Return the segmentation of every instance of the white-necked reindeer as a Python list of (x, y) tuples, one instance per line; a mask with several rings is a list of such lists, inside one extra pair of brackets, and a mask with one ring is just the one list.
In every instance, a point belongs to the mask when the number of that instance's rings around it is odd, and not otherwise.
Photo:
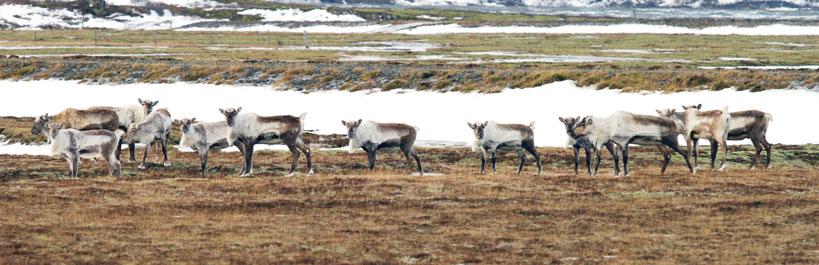
[(657, 113), (666, 118), (670, 118), (676, 122), (681, 130), (680, 132), (686, 140), (688, 148), (688, 155), (691, 156), (693, 151), (694, 168), (698, 169), (698, 139), (707, 139), (710, 141), (712, 150), (712, 159), (711, 168), (715, 169), (716, 151), (717, 147), (721, 145), (723, 148), (723, 156), (720, 168), (723, 171), (727, 170), (727, 166), (726, 162), (727, 156), (727, 141), (729, 133), (730, 123), (730, 115), (727, 110), (727, 107), (723, 110), (700, 111), (701, 105), (695, 106), (683, 106), (684, 112), (677, 112), (673, 109), (657, 110)]
[[(740, 140), (749, 139), (752, 143), (755, 149), (755, 153), (750, 166), (751, 169), (755, 168), (763, 149), (766, 151), (767, 158), (766, 163), (766, 168), (770, 168), (771, 160), (771, 145), (767, 140), (766, 135), (769, 123), (772, 121), (772, 115), (768, 113), (757, 110), (746, 110), (744, 111), (730, 112), (730, 123), (727, 140)], [(711, 142), (711, 152), (710, 156), (711, 160), (712, 168), (715, 163), (717, 152), (717, 145)], [(687, 106), (690, 108), (696, 108), (701, 110), (703, 104), (699, 104), (695, 106)], [(693, 146), (698, 146), (698, 139), (693, 139)], [(695, 147), (695, 156), (698, 155)]]
[(307, 160), (308, 174), (313, 174), (311, 151), (308, 146), (304, 143), (302, 138), (305, 113), (298, 117), (289, 115), (275, 116), (260, 116), (254, 113), (240, 112), (242, 108), (240, 107), (236, 109), (231, 108), (218, 110), (225, 116), (228, 129), (226, 131), (226, 140), (229, 145), (233, 145), (236, 141), (240, 141), (244, 148), (239, 148), (244, 150), (245, 162), (241, 176), (249, 176), (252, 172), (252, 162), (254, 145), (258, 143), (269, 144), (285, 144), (292, 153), (292, 160), (290, 169), (287, 176), (294, 176), (300, 154), (300, 152), (305, 154)]
[(69, 176), (76, 179), (78, 174), (79, 159), (93, 159), (100, 158), (107, 162), (109, 167), (109, 175), (120, 177), (121, 171), (121, 164), (115, 153), (116, 145), (118, 145), (122, 131), (113, 132), (108, 130), (90, 130), (80, 131), (76, 129), (63, 129), (61, 124), (54, 123), (49, 125), (49, 130), (47, 135), (51, 144), (51, 151), (53, 155), (58, 155), (66, 159), (69, 165)]
[[(569, 137), (569, 143), (573, 150), (574, 171), (577, 176), (578, 173), (579, 161), (579, 149), (583, 147), (586, 157), (586, 164), (588, 175), (597, 175), (598, 170), (602, 159), (601, 152), (596, 151), (596, 147), (591, 143), (587, 137), (573, 137), (571, 132), (578, 122), (582, 119), (579, 117), (559, 117), (559, 120), (565, 125), (566, 132)], [(613, 142), (609, 141), (604, 144), (604, 145), (611, 155), (614, 161), (615, 175), (619, 175), (619, 157), (615, 146)], [(591, 170), (592, 150), (595, 153), (597, 160), (593, 174)]]
[(364, 122), (360, 119), (356, 121), (342, 121), (342, 124), (346, 126), (348, 130), (349, 144), (349, 152), (351, 153), (360, 148), (368, 153), (369, 170), (374, 170), (376, 161), (376, 151), (383, 149), (400, 149), (404, 155), (407, 162), (408, 167), (412, 168), (412, 162), (411, 157), (415, 160), (419, 174), (423, 176), (423, 170), (419, 156), (414, 150), (413, 146), (416, 139), (418, 128), (409, 125), (400, 123), (381, 123), (370, 121)]
[(481, 150), (481, 174), (485, 173), (486, 154), (491, 154), (492, 167), (493, 173), (496, 172), (497, 154), (498, 149), (505, 150), (516, 151), (520, 159), (520, 163), (518, 167), (517, 174), (521, 173), (524, 164), (526, 160), (525, 150), (534, 156), (538, 170), (536, 175), (540, 175), (541, 171), (541, 165), (540, 156), (535, 147), (533, 130), (534, 122), (529, 125), (517, 124), (500, 124), (493, 121), (488, 121), (481, 123), (467, 123), (473, 131), (475, 139), (474, 140), (473, 150), (477, 151)]
[(610, 140), (622, 149), (622, 158), (624, 175), (628, 176), (628, 160), (629, 144), (650, 145), (660, 146), (663, 153), (663, 161), (660, 173), (664, 173), (671, 159), (671, 153), (662, 146), (669, 148), (683, 157), (690, 172), (694, 172), (689, 159), (679, 146), (678, 142), (679, 130), (676, 123), (672, 120), (667, 118), (644, 115), (639, 115), (621, 111), (604, 118), (600, 118), (588, 116), (582, 119), (571, 131), (571, 137), (587, 137), (591, 144), (595, 145), (598, 153), (601, 146)]
[(147, 157), (152, 143), (155, 139), (159, 141), (163, 156), (163, 160), (162, 164), (167, 167), (168, 166), (172, 166), (167, 154), (167, 137), (171, 130), (172, 121), (171, 116), (167, 109), (163, 108), (150, 113), (145, 119), (140, 122), (131, 124), (124, 140), (129, 144), (142, 143), (146, 145), (142, 161), (138, 168), (145, 169)]
[[(181, 133), (180, 146), (188, 147), (196, 151), (200, 154), (200, 173), (205, 176), (207, 172), (208, 154), (211, 149), (222, 149), (230, 146), (227, 141), (227, 125), (225, 121), (213, 122), (200, 122), (194, 119), (183, 119), (179, 121)], [(237, 140), (233, 143), (244, 157), (244, 147), (241, 142)], [(242, 172), (246, 171), (243, 168)]]

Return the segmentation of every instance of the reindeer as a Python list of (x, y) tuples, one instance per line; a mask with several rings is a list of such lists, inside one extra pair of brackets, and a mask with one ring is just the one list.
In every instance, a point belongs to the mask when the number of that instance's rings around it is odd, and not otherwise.
[[(227, 132), (227, 124), (225, 121), (213, 122), (200, 122), (194, 119), (183, 119), (179, 121), (181, 133), (180, 146), (188, 147), (196, 151), (200, 154), (200, 160), (201, 164), (200, 171), (201, 175), (206, 175), (207, 171), (208, 155), (210, 149), (222, 149), (229, 146), (226, 138)], [(238, 140), (233, 143), (239, 150), (243, 157), (245, 155), (242, 142)], [(246, 171), (243, 167), (242, 172)]]
[(163, 108), (151, 113), (141, 122), (131, 124), (126, 135), (125, 140), (129, 145), (133, 145), (136, 143), (142, 143), (146, 145), (142, 161), (138, 168), (142, 169), (146, 169), (146, 161), (152, 142), (156, 139), (158, 140), (162, 150), (163, 158), (163, 165), (167, 167), (172, 165), (167, 154), (167, 137), (171, 130), (171, 125), (172, 123), (171, 116), (167, 109)]
[[(747, 111), (730, 112), (730, 123), (727, 140), (740, 140), (749, 139), (752, 143), (755, 149), (755, 154), (749, 168), (754, 169), (760, 157), (763, 147), (766, 152), (767, 159), (765, 168), (770, 168), (771, 160), (771, 144), (767, 141), (766, 136), (768, 126), (772, 119), (772, 115), (758, 110), (745, 110)], [(711, 159), (712, 169), (715, 162), (717, 154), (717, 146), (711, 142)], [(695, 156), (698, 155), (696, 147), (698, 146), (698, 139), (692, 139), (695, 149)], [(701, 110), (702, 104), (692, 105), (687, 107)]]
[[(94, 107), (87, 109), (80, 109), (68, 108), (53, 116), (47, 114), (40, 116), (36, 119), (31, 131), (34, 135), (42, 133), (47, 135), (48, 129), (48, 125), (53, 122), (61, 125), (64, 129), (72, 128), (80, 130), (98, 130), (100, 129), (112, 131), (119, 130), (126, 132), (131, 123), (142, 121), (147, 114), (151, 112), (153, 107), (159, 102), (139, 99), (140, 106), (112, 107)], [(130, 161), (135, 161), (134, 155), (135, 145), (129, 145), (130, 157)], [(122, 147), (118, 145), (116, 149), (116, 155), (119, 159)]]
[(728, 170), (726, 162), (727, 156), (727, 141), (729, 133), (730, 120), (730, 116), (727, 109), (723, 110), (700, 111), (701, 105), (696, 106), (683, 106), (684, 112), (677, 112), (673, 109), (657, 110), (657, 112), (660, 116), (674, 120), (678, 125), (681, 130), (680, 132), (686, 140), (689, 158), (692, 154), (692, 143), (693, 145), (694, 165), (695, 169), (698, 168), (698, 144), (695, 144), (697, 140), (704, 138), (710, 140), (712, 153), (711, 168), (714, 169), (718, 146), (721, 145), (724, 151), (720, 169), (722, 171)]
[(101, 158), (107, 162), (109, 166), (109, 175), (120, 177), (121, 174), (121, 165), (118, 158), (115, 155), (115, 146), (118, 145), (122, 131), (118, 131), (114, 132), (106, 130), (90, 130), (80, 131), (76, 129), (63, 129), (61, 124), (55, 123), (51, 123), (47, 135), (51, 144), (51, 150), (54, 155), (58, 155), (66, 159), (69, 165), (69, 177), (73, 178), (77, 178), (79, 161), (80, 158), (90, 159)]
[(380, 123), (372, 121), (364, 122), (360, 119), (356, 121), (342, 121), (342, 124), (347, 127), (349, 140), (349, 152), (353, 153), (356, 149), (360, 148), (367, 152), (368, 156), (368, 164), (371, 171), (375, 170), (376, 156), (376, 151), (383, 149), (400, 149), (406, 159), (408, 167), (412, 168), (412, 162), (411, 157), (415, 160), (419, 174), (423, 176), (423, 170), (419, 156), (415, 151), (413, 147), (417, 134), (418, 128), (406, 124), (398, 123)]
[[(579, 149), (583, 147), (586, 157), (586, 164), (588, 175), (596, 175), (597, 174), (602, 157), (599, 152), (595, 149), (596, 147), (591, 143), (587, 137), (574, 138), (571, 134), (572, 130), (582, 118), (578, 117), (559, 117), (559, 119), (565, 126), (567, 134), (570, 136), (569, 143), (573, 149), (574, 170), (576, 175), (578, 174), (579, 160)], [(604, 144), (604, 145), (611, 155), (614, 161), (615, 175), (619, 175), (619, 158), (613, 142), (609, 141)], [(597, 160), (594, 172), (593, 174), (592, 173), (591, 169), (592, 149), (597, 156)]]
[(496, 173), (497, 153), (498, 149), (505, 150), (516, 151), (520, 159), (520, 163), (518, 167), (517, 174), (521, 173), (524, 164), (526, 160), (525, 150), (534, 156), (538, 169), (536, 176), (541, 174), (541, 165), (540, 156), (534, 145), (533, 122), (529, 125), (515, 124), (500, 124), (493, 121), (488, 121), (481, 123), (467, 123), (473, 131), (475, 139), (474, 143), (473, 150), (480, 150), (482, 154), (481, 159), (481, 174), (485, 173), (485, 166), (487, 153), (491, 153), (491, 158), (493, 173)]
[(305, 113), (297, 117), (288, 115), (276, 116), (260, 116), (254, 113), (240, 113), (242, 107), (235, 109), (231, 108), (218, 110), (225, 116), (227, 126), (226, 135), (227, 144), (232, 145), (239, 140), (244, 147), (239, 150), (244, 150), (245, 162), (240, 176), (249, 176), (252, 172), (252, 161), (254, 145), (258, 143), (269, 144), (285, 144), (292, 153), (292, 160), (290, 169), (287, 176), (294, 176), (300, 154), (300, 152), (305, 154), (307, 162), (308, 174), (314, 174), (312, 166), (312, 159), (311, 152), (308, 146), (304, 143), (302, 138)]
[(588, 116), (584, 118), (570, 131), (570, 135), (575, 138), (585, 137), (599, 150), (600, 146), (611, 140), (616, 145), (622, 150), (623, 171), (625, 176), (629, 176), (628, 167), (628, 145), (632, 144), (661, 146), (663, 153), (663, 160), (661, 173), (665, 172), (671, 158), (671, 152), (663, 147), (669, 148), (683, 157), (690, 172), (695, 173), (688, 157), (682, 151), (678, 143), (679, 130), (676, 123), (670, 119), (645, 115), (640, 115), (619, 111), (606, 118), (599, 118)]

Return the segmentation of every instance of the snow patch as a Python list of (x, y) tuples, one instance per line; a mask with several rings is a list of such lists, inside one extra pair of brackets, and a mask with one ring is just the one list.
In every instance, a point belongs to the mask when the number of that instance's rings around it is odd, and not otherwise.
[(147, 14), (140, 14), (136, 17), (118, 13), (105, 17), (98, 17), (88, 14), (83, 14), (65, 9), (49, 9), (27, 5), (4, 4), (0, 8), (0, 24), (5, 24), (13, 29), (35, 30), (48, 27), (67, 28), (103, 28), (124, 30), (129, 29), (155, 30), (176, 28), (195, 23), (209, 21), (220, 21), (213, 19), (205, 19), (197, 17), (174, 15), (170, 10), (165, 10), (160, 13), (152, 10)]
[(341, 15), (333, 14), (323, 9), (316, 9), (305, 11), (298, 9), (283, 9), (275, 10), (253, 9), (249, 9), (238, 12), (241, 15), (257, 15), (263, 18), (263, 22), (362, 22), (367, 20), (352, 14), (343, 14)]

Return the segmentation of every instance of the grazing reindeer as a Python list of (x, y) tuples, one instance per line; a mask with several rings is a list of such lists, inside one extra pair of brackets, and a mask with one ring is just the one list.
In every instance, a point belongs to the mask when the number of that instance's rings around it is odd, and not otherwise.
[[(200, 154), (200, 160), (201, 164), (200, 173), (205, 176), (207, 172), (208, 154), (210, 149), (222, 149), (230, 146), (227, 141), (226, 137), (227, 133), (227, 125), (225, 121), (213, 122), (199, 122), (194, 119), (183, 119), (179, 121), (181, 133), (180, 146), (188, 147), (196, 151)], [(239, 149), (240, 153), (244, 156), (244, 147), (241, 141), (237, 140), (232, 144)], [(246, 171), (243, 168), (242, 172)]]
[(419, 156), (414, 150), (413, 146), (416, 139), (418, 128), (409, 125), (398, 123), (381, 123), (370, 121), (364, 122), (360, 119), (356, 121), (342, 121), (342, 124), (346, 126), (348, 130), (349, 144), (349, 152), (351, 153), (360, 148), (368, 153), (369, 170), (374, 170), (376, 161), (376, 151), (380, 149), (393, 149), (397, 148), (401, 150), (405, 157), (408, 167), (412, 168), (412, 162), (411, 157), (415, 160), (419, 174), (423, 176), (423, 170)]
[[(752, 143), (755, 149), (755, 153), (750, 168), (754, 169), (760, 157), (763, 147), (766, 152), (767, 157), (766, 168), (770, 168), (771, 160), (771, 144), (767, 141), (766, 136), (768, 126), (772, 119), (772, 115), (758, 110), (745, 110), (747, 111), (730, 112), (730, 123), (727, 140), (740, 140), (749, 139)], [(716, 144), (711, 143), (711, 164), (715, 164), (717, 149)], [(689, 108), (694, 108), (701, 109), (702, 103), (695, 106), (689, 106)], [(696, 148), (698, 144), (697, 139), (693, 139), (693, 144)]]
[(673, 109), (657, 110), (657, 113), (666, 118), (670, 118), (676, 122), (681, 130), (680, 132), (686, 140), (689, 158), (694, 153), (694, 167), (698, 169), (698, 144), (692, 144), (701, 139), (709, 139), (712, 151), (712, 159), (711, 168), (715, 169), (716, 152), (717, 148), (721, 145), (724, 149), (720, 170), (724, 171), (728, 169), (726, 163), (727, 155), (727, 142), (730, 123), (730, 116), (727, 109), (723, 110), (700, 111), (701, 104), (698, 106), (683, 106), (684, 112), (677, 112)]
[(142, 161), (138, 168), (145, 169), (147, 157), (150, 149), (151, 143), (156, 139), (158, 140), (162, 150), (164, 167), (171, 166), (171, 161), (168, 159), (166, 143), (167, 145), (167, 137), (171, 130), (171, 125), (172, 123), (171, 116), (167, 109), (163, 108), (151, 113), (141, 122), (131, 124), (125, 138), (126, 142), (130, 145), (137, 143), (142, 143), (146, 145)]
[(47, 136), (51, 145), (51, 150), (54, 155), (59, 155), (67, 160), (69, 167), (69, 177), (73, 178), (77, 178), (79, 161), (80, 158), (90, 159), (101, 158), (107, 162), (109, 166), (109, 175), (120, 177), (121, 173), (121, 165), (118, 158), (115, 155), (115, 146), (119, 144), (120, 137), (123, 133), (119, 131), (114, 132), (106, 130), (90, 130), (80, 131), (76, 129), (63, 129), (61, 124), (54, 123), (49, 125), (49, 129)]
[[(617, 112), (606, 118), (585, 117), (572, 129), (570, 135), (576, 138), (587, 137), (592, 145), (597, 146), (599, 153), (599, 147), (610, 140), (622, 149), (622, 158), (624, 175), (628, 176), (628, 144), (665, 146), (684, 157), (687, 166), (690, 172), (694, 172), (688, 157), (682, 151), (678, 143), (679, 130), (675, 122), (670, 119), (644, 115), (639, 115), (621, 111)], [(661, 147), (663, 158), (661, 173), (664, 173), (671, 159), (671, 152)]]
[(300, 154), (300, 152), (305, 154), (307, 162), (308, 174), (313, 174), (311, 151), (308, 146), (304, 143), (302, 138), (305, 113), (297, 117), (288, 115), (276, 116), (260, 116), (254, 113), (240, 113), (242, 107), (235, 109), (219, 109), (226, 119), (226, 140), (229, 145), (233, 145), (235, 142), (240, 141), (244, 147), (239, 150), (244, 150), (245, 162), (241, 176), (249, 176), (252, 172), (252, 161), (254, 145), (258, 143), (269, 144), (285, 144), (292, 153), (292, 160), (290, 169), (287, 176), (294, 176)]
[(475, 139), (473, 149), (474, 150), (480, 149), (482, 153), (481, 160), (481, 174), (485, 173), (485, 166), (487, 153), (491, 153), (491, 158), (493, 173), (496, 173), (497, 149), (516, 151), (520, 159), (520, 163), (518, 167), (517, 174), (521, 173), (524, 164), (526, 160), (525, 150), (532, 154), (535, 158), (538, 169), (536, 176), (541, 174), (541, 165), (540, 156), (535, 147), (533, 130), (534, 122), (529, 125), (515, 124), (500, 124), (493, 121), (488, 121), (481, 123), (467, 123), (473, 131)]
[[(576, 175), (578, 174), (579, 160), (579, 149), (583, 148), (586, 155), (586, 168), (587, 166), (588, 175), (598, 175), (597, 174), (602, 157), (596, 149), (596, 146), (592, 145), (587, 137), (574, 138), (571, 134), (572, 130), (582, 118), (578, 117), (559, 117), (559, 119), (565, 126), (567, 134), (570, 136), (570, 144), (573, 149), (574, 159), (574, 170)], [(604, 145), (612, 156), (614, 161), (615, 175), (619, 175), (619, 158), (613, 142), (609, 141), (604, 144)], [(591, 160), (592, 158), (591, 153), (593, 149), (597, 158), (596, 166), (593, 174), (591, 170)]]

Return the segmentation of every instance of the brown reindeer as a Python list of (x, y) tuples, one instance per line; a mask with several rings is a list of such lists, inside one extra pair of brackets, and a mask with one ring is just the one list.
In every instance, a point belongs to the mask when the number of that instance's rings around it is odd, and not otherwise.
[[(755, 153), (749, 168), (754, 169), (761, 155), (763, 148), (766, 152), (766, 168), (771, 168), (771, 152), (772, 146), (767, 140), (766, 135), (768, 126), (772, 119), (772, 115), (768, 113), (757, 110), (746, 110), (744, 111), (730, 112), (730, 123), (727, 140), (740, 140), (749, 139), (752, 143), (755, 149)], [(710, 156), (712, 165), (716, 162), (717, 146), (712, 143)], [(686, 107), (701, 109), (703, 104), (699, 104)], [(696, 140), (692, 143), (697, 147), (698, 143)]]

